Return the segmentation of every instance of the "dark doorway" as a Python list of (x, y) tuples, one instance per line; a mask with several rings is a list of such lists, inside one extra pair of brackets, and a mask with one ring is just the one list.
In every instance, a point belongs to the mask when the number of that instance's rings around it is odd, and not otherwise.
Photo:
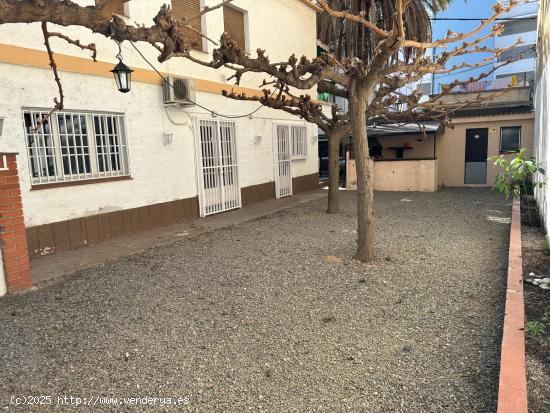
[[(329, 174), (329, 152), (328, 141), (326, 137), (320, 135), (318, 142), (319, 166), (319, 178), (322, 180), (328, 180)], [(341, 183), (345, 181), (345, 146), (342, 142), (339, 147), (339, 176)]]
[(465, 165), (464, 184), (486, 184), (487, 172), (488, 139), (488, 128), (477, 128), (475, 129), (466, 129), (466, 136), (465, 159)]

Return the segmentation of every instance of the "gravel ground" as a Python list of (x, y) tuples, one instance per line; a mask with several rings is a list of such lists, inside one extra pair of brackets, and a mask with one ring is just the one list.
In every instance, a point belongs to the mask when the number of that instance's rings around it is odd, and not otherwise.
[[(94, 395), (117, 397), (188, 397), (186, 408), (154, 407), (147, 411), (239, 412), (495, 412), (510, 209), (509, 205), (486, 190), (447, 189), (434, 194), (408, 193), (376, 193), (376, 263), (366, 267), (352, 260), (355, 238), (355, 193), (342, 193), (343, 213), (331, 217), (324, 214), (325, 200), (319, 200), (252, 222), (185, 240), (83, 271), (57, 285), (0, 301), (0, 408), (10, 411), (49, 411), (43, 406), (11, 407), (10, 396), (65, 395), (90, 399)], [(120, 406), (113, 408), (57, 406), (56, 411), (146, 411), (143, 407)]]
[[(527, 386), (529, 398), (528, 405), (530, 413), (548, 413), (550, 409), (550, 291), (546, 291), (526, 282), (524, 289), (524, 295), (526, 318), (527, 322), (539, 322), (545, 326), (545, 330), (535, 337), (526, 328), (526, 346)], [(530, 278), (529, 273), (533, 272), (539, 276), (550, 276), (550, 254), (544, 241), (544, 230), (540, 227), (531, 227), (522, 224), (522, 246), (524, 278)]]

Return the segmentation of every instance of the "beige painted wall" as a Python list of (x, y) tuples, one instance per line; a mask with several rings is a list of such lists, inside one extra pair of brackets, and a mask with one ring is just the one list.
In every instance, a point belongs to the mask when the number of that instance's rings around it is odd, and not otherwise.
[[(500, 138), (500, 128), (508, 126), (521, 126), (521, 146), (528, 148), (528, 154), (532, 154), (533, 144), (534, 113), (525, 114), (489, 117), (484, 117), (463, 119), (459, 118), (454, 120), (454, 129), (448, 128), (438, 137), (437, 146), (438, 172), (438, 184), (446, 186), (491, 186), (498, 171), (493, 167), (492, 162), (488, 161), (487, 170), (487, 185), (464, 185), (464, 178), (466, 129), (479, 128), (489, 128), (488, 143), (488, 157), (499, 154)], [(510, 153), (509, 158), (514, 156)]]
[[(437, 160), (431, 160), (375, 161), (370, 160), (373, 171), (374, 189), (377, 191), (409, 191), (432, 192), (437, 191)], [(347, 159), (347, 189), (356, 189), (356, 171), (354, 159)]]
[(383, 147), (382, 157), (391, 159), (396, 157), (395, 151), (387, 148), (404, 146), (405, 143), (409, 143), (413, 149), (405, 150), (404, 153), (404, 159), (411, 158), (432, 158), (434, 155), (433, 135), (425, 135), (427, 136), (420, 135), (412, 136), (386, 136), (378, 138), (378, 141)]
[[(507, 104), (515, 104), (519, 102), (529, 102), (532, 93), (531, 86), (522, 86), (520, 87), (515, 87), (506, 91), (506, 93), (500, 95), (492, 101), (492, 103)], [(444, 95), (436, 101), (443, 103), (466, 103), (480, 96), (486, 98), (494, 94), (495, 90), (481, 90), (483, 91), (467, 92), (455, 92)]]
[[(436, 154), (437, 160), (374, 161), (374, 186), (377, 191), (435, 191), (440, 186), (491, 186), (498, 171), (489, 160), (487, 164), (487, 180), (485, 185), (464, 185), (466, 129), (488, 128), (488, 157), (499, 155), (500, 141), (500, 127), (521, 126), (521, 146), (528, 149), (527, 155), (533, 154), (534, 113), (523, 114), (502, 116), (470, 118), (466, 119), (459, 118), (454, 120), (454, 129), (448, 128), (436, 137)], [(433, 157), (433, 137), (424, 138), (422, 142), (417, 142), (415, 138), (407, 137), (383, 137), (378, 139), (383, 147), (400, 146), (407, 141), (415, 148), (405, 152), (405, 158), (422, 157)], [(356, 180), (355, 161), (348, 159), (346, 180), (348, 189), (356, 189)], [(394, 151), (384, 149), (384, 157), (394, 157)], [(515, 154), (506, 154), (511, 159)]]
[(437, 191), (437, 160), (413, 160), (409, 161), (406, 160), (402, 161), (374, 161), (375, 185), (375, 190), (380, 191), (409, 191), (432, 192)]

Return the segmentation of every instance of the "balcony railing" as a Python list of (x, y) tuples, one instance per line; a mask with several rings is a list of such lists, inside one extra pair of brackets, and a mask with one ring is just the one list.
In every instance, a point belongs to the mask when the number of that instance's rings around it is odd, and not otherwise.
[(510, 87), (520, 87), (527, 86), (530, 84), (528, 80), (523, 79), (519, 80), (517, 76), (510, 76), (510, 77), (494, 79), (490, 80), (482, 80), (474, 82), (464, 85), (460, 85), (453, 88), (452, 92), (461, 93), (475, 92), (482, 91), (504, 89)]

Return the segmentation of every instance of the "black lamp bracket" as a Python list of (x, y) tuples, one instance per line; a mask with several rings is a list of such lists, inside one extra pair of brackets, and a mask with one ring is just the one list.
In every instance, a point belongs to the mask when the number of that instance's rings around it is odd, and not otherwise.
[(121, 47), (121, 43), (119, 41), (115, 40), (116, 44), (117, 43), (119, 51), (115, 57), (118, 58), (119, 62), (122, 62), (123, 60)]
[(121, 62), (123, 61), (121, 46), (121, 42), (114, 38), (116, 31), (115, 27), (112, 21), (109, 24), (109, 34), (113, 39), (116, 43), (118, 47), (118, 52), (115, 57)]

